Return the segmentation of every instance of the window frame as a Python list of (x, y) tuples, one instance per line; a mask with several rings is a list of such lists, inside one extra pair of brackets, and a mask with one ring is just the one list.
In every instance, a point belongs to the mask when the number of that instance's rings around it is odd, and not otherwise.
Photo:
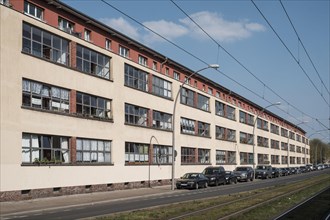
[(172, 98), (172, 84), (171, 82), (157, 76), (153, 75), (152, 78), (152, 94), (170, 99)]
[[(112, 120), (112, 100), (97, 96), (77, 91), (76, 94), (76, 114), (80, 115), (84, 117), (88, 117), (99, 118), (105, 120)], [(104, 106), (102, 109), (102, 101)]]
[[(24, 14), (26, 14), (27, 15), (35, 18), (42, 21), (44, 20), (44, 9), (30, 2), (25, 0), (24, 3)], [(34, 12), (31, 12), (31, 7), (34, 8)], [(40, 17), (38, 14), (39, 11)]]
[(144, 127), (148, 127), (149, 121), (149, 116), (148, 118), (149, 110), (146, 108), (135, 105), (127, 103), (125, 103), (125, 124), (139, 126)]
[[(76, 141), (76, 162), (79, 164), (112, 164), (112, 141), (110, 140), (88, 139), (86, 138), (77, 138)], [(104, 159), (103, 161), (99, 161), (102, 157), (102, 155)], [(85, 146), (88, 144), (89, 142), (89, 146)], [(95, 144), (92, 143), (97, 143), (95, 147)], [(95, 159), (95, 154), (96, 156), (97, 159)], [(103, 147), (100, 146), (103, 144)], [(81, 143), (80, 147), (79, 143)], [(105, 145), (107, 144), (108, 146)]]

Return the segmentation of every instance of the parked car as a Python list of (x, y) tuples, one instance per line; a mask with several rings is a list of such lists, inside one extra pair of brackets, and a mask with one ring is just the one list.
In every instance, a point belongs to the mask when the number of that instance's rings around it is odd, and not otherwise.
[(301, 173), (305, 173), (308, 172), (307, 169), (307, 167), (305, 166), (300, 166)]
[(248, 166), (238, 166), (240, 167), (236, 167), (236, 168), (233, 172), (236, 177), (238, 181), (253, 181), (254, 177), (254, 171), (252, 167)]
[(285, 176), (289, 175), (288, 172), (289, 171), (285, 168), (279, 168), (280, 172), (280, 176)]
[(208, 179), (204, 174), (200, 173), (185, 173), (176, 183), (176, 188), (179, 189), (183, 188), (192, 189), (198, 189), (202, 187), (206, 188), (208, 185)]
[(237, 178), (232, 171), (227, 171), (225, 172), (226, 184), (230, 184), (234, 183), (237, 184)]
[(280, 172), (278, 168), (272, 167), (271, 171), (272, 169), (272, 178), (276, 178), (280, 176)]
[(256, 168), (255, 173), (255, 177), (256, 179), (259, 178), (265, 179), (270, 178), (272, 178), (272, 166), (270, 165), (258, 165)]
[(206, 168), (205, 168), (203, 172), (202, 173), (207, 177), (209, 181), (208, 182), (209, 185), (213, 185), (217, 186), (220, 184), (221, 184), (225, 185), (226, 181), (225, 176), (225, 169), (221, 166), (211, 166)]

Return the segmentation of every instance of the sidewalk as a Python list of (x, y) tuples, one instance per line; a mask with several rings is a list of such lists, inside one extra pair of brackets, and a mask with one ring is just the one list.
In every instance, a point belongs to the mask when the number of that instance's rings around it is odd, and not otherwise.
[(171, 185), (167, 185), (165, 186), (159, 186), (151, 188), (144, 188), (134, 189), (120, 190), (104, 192), (99, 192), (84, 194), (69, 195), (65, 196), (43, 198), (31, 200), (18, 201), (8, 202), (0, 202), (0, 216), (3, 217), (6, 215), (15, 214), (21, 213), (19, 214), (34, 212), (44, 210), (52, 210), (57, 209), (61, 207), (66, 207), (66, 208), (90, 204), (102, 203), (112, 201), (130, 199), (134, 198), (145, 197), (153, 195), (166, 194), (170, 194), (175, 191), (171, 191)]

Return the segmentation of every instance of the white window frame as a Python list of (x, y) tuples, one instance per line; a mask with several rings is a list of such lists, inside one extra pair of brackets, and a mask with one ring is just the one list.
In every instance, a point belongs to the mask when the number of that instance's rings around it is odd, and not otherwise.
[(112, 51), (111, 50), (111, 40), (107, 39), (105, 39), (105, 46), (106, 50)]
[(121, 46), (119, 46), (119, 55), (126, 58), (129, 58), (129, 49), (125, 47)]
[[(42, 21), (43, 19), (44, 13), (44, 9), (39, 7), (34, 4), (31, 3), (27, 1), (24, 1), (24, 14), (26, 14), (27, 15), (35, 18)], [(31, 6), (35, 7), (34, 8), (34, 12), (31, 11)], [(38, 17), (38, 11), (40, 11), (40, 17)], [(0, 3), (2, 4), (5, 3), (1, 0)], [(28, 11), (25, 11), (26, 10)]]

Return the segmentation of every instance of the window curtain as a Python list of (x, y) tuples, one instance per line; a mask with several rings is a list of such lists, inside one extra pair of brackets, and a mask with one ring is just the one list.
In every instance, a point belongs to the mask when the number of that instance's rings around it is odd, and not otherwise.
[(31, 83), (29, 82), (31, 81), (25, 80), (24, 79), (22, 85), (23, 91), (30, 92), (31, 91), (30, 86)]

